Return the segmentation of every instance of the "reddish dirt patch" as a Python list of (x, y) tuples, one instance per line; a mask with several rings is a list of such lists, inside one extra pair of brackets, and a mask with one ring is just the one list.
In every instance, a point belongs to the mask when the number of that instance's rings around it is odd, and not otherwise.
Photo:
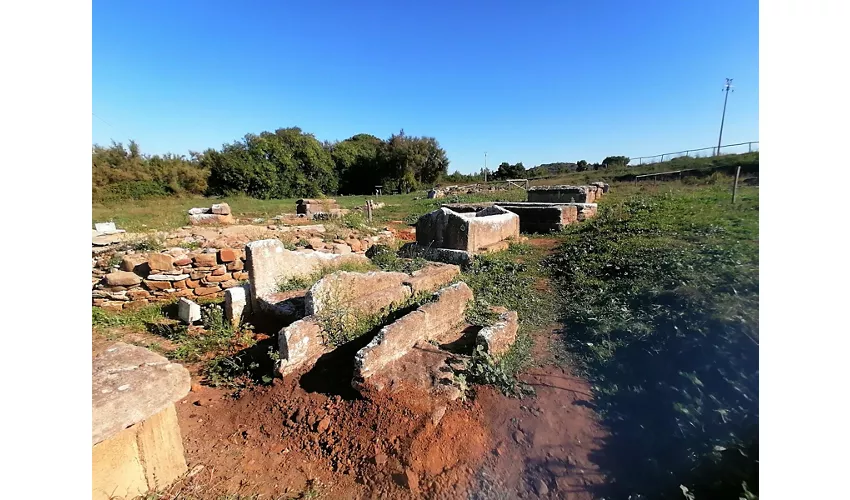
[(444, 414), (419, 393), (398, 392), (391, 396), (379, 395), (370, 400), (352, 399), (304, 391), (297, 376), (275, 381), (273, 385), (244, 392), (241, 398), (233, 399), (220, 390), (193, 385), (193, 391), (177, 405), (189, 469), (196, 473), (173, 486), (171, 492), (213, 499), (224, 493), (257, 494), (272, 498), (295, 498), (313, 484), (328, 498), (593, 498), (590, 488), (605, 481), (589, 460), (604, 435), (587, 403), (591, 400), (589, 384), (552, 363), (545, 343), (554, 339), (551, 330), (536, 333), (535, 358), (544, 363), (521, 377), (536, 389), (536, 398), (509, 399), (492, 387), (478, 387), (473, 398), (448, 404)]

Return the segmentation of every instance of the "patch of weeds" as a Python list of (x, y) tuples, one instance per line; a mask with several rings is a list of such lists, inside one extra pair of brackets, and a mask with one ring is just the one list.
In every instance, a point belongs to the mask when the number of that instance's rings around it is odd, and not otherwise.
[(152, 235), (150, 235), (142, 239), (132, 242), (129, 246), (132, 250), (147, 252), (164, 250), (165, 246), (164, 241)]
[(371, 259), (373, 264), (377, 266), (383, 271), (402, 272), (409, 274), (424, 267), (429, 262), (420, 256), (400, 257), (397, 251), (385, 245), (375, 245), (367, 252), (367, 256)]
[(157, 323), (166, 318), (164, 310), (167, 306), (154, 305), (150, 305), (145, 307), (133, 310), (125, 310), (118, 312), (108, 311), (100, 307), (92, 306), (92, 327), (132, 327), (136, 329), (143, 330), (148, 323)]
[(194, 241), (185, 242), (181, 244), (182, 248), (184, 248), (188, 250), (197, 250), (201, 248), (201, 244), (197, 241), (192, 240)]
[(296, 497), (295, 496), (296, 500), (313, 500), (321, 498), (323, 495), (323, 485), (317, 480), (309, 480), (308, 483), (307, 488)]
[(499, 317), (499, 314), (493, 311), (490, 305), (483, 301), (476, 298), (468, 304), (465, 314), (465, 318), (468, 323), (472, 325), (483, 327), (491, 326), (497, 322)]
[(493, 358), (489, 353), (485, 352), (483, 346), (477, 346), (472, 356), (467, 368), (464, 380), (473, 383), (485, 385), (491, 385), (497, 387), (501, 392), (507, 396), (520, 398), (526, 396), (534, 394), (534, 390), (529, 386), (518, 381), (514, 374), (510, 373), (502, 362)]

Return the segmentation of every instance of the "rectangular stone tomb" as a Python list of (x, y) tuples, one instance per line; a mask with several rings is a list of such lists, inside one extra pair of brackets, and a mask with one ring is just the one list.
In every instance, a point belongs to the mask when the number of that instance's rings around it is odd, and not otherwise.
[(94, 499), (134, 498), (149, 491), (162, 490), (187, 471), (181, 436), (174, 404), (188, 393), (190, 386), (190, 375), (184, 367), (144, 348), (118, 342), (92, 361), (92, 493)]
[(558, 203), (594, 203), (597, 199), (601, 197), (604, 190), (596, 185), (584, 186), (556, 185), (551, 186), (535, 186), (528, 189), (527, 194), (527, 202)]
[(444, 206), (419, 218), (416, 224), (416, 241), (418, 246), (424, 248), (442, 248), (463, 251), (473, 254), (486, 252), (488, 248), (510, 239), (519, 237), (519, 217), (515, 214), (495, 205), (479, 210), (464, 207), (450, 208)]
[(442, 206), (457, 211), (467, 211), (472, 210), (479, 211), (493, 206), (497, 206), (516, 214), (519, 218), (520, 230), (524, 233), (543, 233), (562, 230), (566, 225), (585, 220), (592, 217), (596, 214), (596, 204), (578, 203), (517, 202), (484, 202), (469, 204), (446, 204)]

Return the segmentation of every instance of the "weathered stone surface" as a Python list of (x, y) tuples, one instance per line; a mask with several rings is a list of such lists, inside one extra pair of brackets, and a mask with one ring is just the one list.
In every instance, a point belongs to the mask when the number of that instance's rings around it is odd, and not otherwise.
[(204, 214), (189, 215), (189, 218), (192, 225), (233, 224), (235, 223), (235, 219), (230, 215), (210, 214), (206, 213)]
[(211, 213), (219, 215), (231, 215), (231, 210), (230, 206), (226, 203), (220, 203), (218, 204), (213, 204), (211, 207)]
[(233, 261), (228, 263), (227, 262), (226, 269), (228, 271), (239, 271), (243, 270), (244, 266), (244, 262), (240, 259), (237, 259)]
[(242, 320), (244, 315), (250, 314), (250, 302), (247, 298), (251, 295), (248, 290), (250, 286), (248, 283), (242, 286), (238, 286), (225, 290), (225, 315), (227, 319), (231, 321), (234, 325), (238, 325)]
[(181, 267), (190, 266), (192, 263), (192, 259), (187, 256), (184, 256), (174, 261), (174, 265), (177, 266)]
[(219, 275), (212, 274), (207, 276), (202, 279), (202, 283), (218, 283), (226, 281), (233, 279), (230, 273), (226, 273)]
[(279, 372), (284, 376), (294, 372), (300, 368), (306, 368), (313, 364), (326, 350), (322, 337), (322, 331), (318, 321), (313, 315), (295, 322), (281, 330), (279, 334), (279, 347), (280, 361)]
[[(314, 271), (326, 266), (339, 265), (345, 263), (369, 263), (369, 259), (361, 254), (338, 255), (316, 252), (305, 253), (286, 250), (281, 242), (275, 239), (250, 242), (246, 247), (248, 273), (251, 284), (251, 299), (254, 313), (265, 311), (272, 312), (274, 304), (263, 301), (263, 298), (276, 292), (280, 283), (293, 277), (310, 275)], [(233, 279), (241, 279), (235, 275)]]
[(201, 312), (200, 305), (186, 298), (181, 298), (178, 302), (178, 318), (185, 323), (190, 324), (201, 320)]
[(333, 253), (336, 254), (347, 254), (352, 253), (352, 249), (347, 244), (343, 243), (335, 243), (332, 245), (333, 249)]
[(142, 278), (134, 273), (125, 271), (115, 271), (104, 276), (104, 282), (110, 286), (132, 286), (140, 284), (142, 282)]
[(238, 251), (231, 248), (224, 248), (219, 251), (219, 260), (223, 263), (227, 263), (235, 261), (238, 259)]
[(172, 282), (172, 287), (179, 290), (182, 289), (186, 289), (187, 287), (187, 283), (188, 279), (183, 279), (185, 280), (176, 281)]
[(416, 242), (421, 247), (446, 248), (474, 253), (482, 248), (507, 239), (519, 237), (519, 217), (515, 214), (494, 205), (475, 211), (457, 212), (447, 207), (443, 207), (421, 217), (416, 223)]
[[(401, 302), (411, 296), (411, 289), (402, 284), (411, 277), (405, 273), (395, 272), (384, 272), (376, 271), (365, 273), (338, 271), (323, 278), (313, 285), (305, 297), (305, 311), (306, 315), (320, 314), (325, 307), (339, 307), (354, 308), (367, 314), (374, 314), (396, 302)], [(390, 294), (381, 294), (386, 291)]]
[(473, 254), (462, 250), (458, 250), (443, 248), (425, 247), (421, 246), (414, 242), (411, 242), (404, 245), (400, 248), (400, 255), (408, 257), (420, 257), (427, 260), (457, 265), (463, 267), (467, 266), (473, 261)]
[(147, 277), (148, 280), (157, 281), (181, 281), (189, 278), (191, 276), (188, 274), (180, 274), (176, 275), (168, 274), (152, 274)]
[(350, 247), (351, 251), (356, 252), (360, 252), (362, 249), (362, 245), (360, 241), (356, 239), (348, 239), (345, 243)]
[[(441, 406), (445, 409), (444, 402), (454, 400), (461, 396), (462, 392), (453, 382), (453, 371), (451, 367), (452, 354), (421, 340), (402, 355), (367, 378), (362, 380), (355, 377), (352, 384), (362, 395), (368, 398), (371, 393), (384, 391), (392, 393), (397, 390), (405, 390), (406, 397), (431, 406), (436, 410), (436, 420), (442, 417), (438, 411)], [(422, 394), (418, 398), (416, 392)]]
[(147, 256), (143, 254), (133, 254), (131, 255), (125, 255), (122, 259), (120, 269), (127, 272), (134, 272), (141, 275), (146, 274), (143, 268), (148, 268), (147, 263)]
[(126, 295), (132, 300), (147, 299), (150, 295), (149, 291), (138, 289), (136, 290), (129, 290)]
[(520, 231), (527, 233), (543, 233), (562, 230), (565, 226), (578, 221), (578, 213), (577, 206), (572, 204), (516, 202), (518, 203), (499, 203), (498, 205), (518, 215), (520, 219)]
[(323, 249), (326, 246), (324, 242), (321, 238), (312, 238), (308, 239), (308, 248), (315, 250)]
[(216, 254), (206, 253), (202, 253), (194, 255), (193, 259), (196, 265), (199, 266), (213, 267), (217, 265), (217, 258)]
[(148, 256), (148, 263), (150, 268), (153, 272), (162, 271), (169, 271), (173, 269), (174, 258), (171, 255), (163, 253), (153, 253)]
[(432, 292), (451, 281), (460, 274), (460, 267), (456, 265), (440, 263), (429, 263), (421, 269), (412, 273), (411, 277), (405, 280), (404, 283), (411, 287), (413, 294)]
[(197, 288), (201, 286), (201, 280), (196, 280), (190, 279), (186, 281), (186, 286), (191, 289)]
[(240, 286), (242, 282), (235, 280), (231, 279), (220, 283), (219, 284), (223, 290), (224, 289)]
[(506, 250), (510, 247), (510, 242), (505, 240), (497, 242), (487, 246), (479, 248), (479, 253), (483, 254), (492, 253), (498, 252)]
[(212, 276), (221, 276), (225, 274), (226, 272), (226, 266), (218, 266), (218, 267), (214, 269), (211, 273)]
[(395, 322), (382, 328), (372, 341), (355, 355), (355, 386), (408, 353), (417, 342), (431, 340), (442, 342), (450, 339), (464, 323), (467, 303), (474, 297), (471, 290), (465, 283), (461, 282), (440, 290), (433, 301), (404, 316)]
[(588, 196), (589, 190), (587, 186), (555, 185), (557, 186), (535, 186), (530, 188), (527, 192), (527, 201), (532, 202), (567, 203), (589, 203)]
[(484, 348), (485, 351), (497, 356), (506, 353), (515, 341), (518, 329), (518, 314), (514, 311), (509, 311), (500, 314), (498, 321), (494, 324), (490, 326), (482, 328), (477, 335), (476, 339), (476, 343)]
[(221, 291), (221, 288), (218, 286), (204, 286), (194, 289), (195, 295), (202, 296), (210, 295)]
[(248, 280), (250, 275), (246, 272), (234, 272), (232, 277), (236, 280), (241, 281)]
[(166, 358), (140, 347), (122, 343), (117, 343), (92, 360), (92, 444), (94, 445), (110, 437), (125, 428), (140, 422), (164, 409), (187, 394), (190, 386), (190, 377), (188, 372), (183, 366), (169, 362)]
[(117, 230), (114, 222), (107, 222), (103, 223), (95, 223), (95, 231), (102, 233), (107, 233), (116, 232)]
[(201, 207), (198, 207), (196, 208), (192, 208), (188, 210), (188, 214), (191, 215), (195, 215), (212, 213), (210, 208)]
[(124, 303), (117, 301), (109, 301), (101, 303), (101, 307), (105, 310), (116, 312), (123, 309)]

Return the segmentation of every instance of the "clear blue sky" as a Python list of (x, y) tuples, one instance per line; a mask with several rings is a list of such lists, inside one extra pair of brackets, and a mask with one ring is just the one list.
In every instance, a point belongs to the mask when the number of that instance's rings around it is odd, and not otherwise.
[(146, 153), (185, 153), (238, 140), (246, 134), (295, 125), (323, 140), (341, 140), (361, 132), (385, 138), (403, 128), (407, 134), (435, 136), (450, 156), (450, 171), (474, 172), (483, 165), (483, 152), (488, 151), (488, 166), (521, 161), (527, 166), (556, 161), (599, 161), (607, 155), (641, 156), (715, 145), (722, 111), (724, 77), (734, 77), (724, 129), (724, 144), (758, 139), (758, 3), (754, 1), (511, 1), (349, 2), (337, 1), (295, 2), (177, 1), (113, 2), (93, 2), (92, 140), (98, 144), (135, 139)]

